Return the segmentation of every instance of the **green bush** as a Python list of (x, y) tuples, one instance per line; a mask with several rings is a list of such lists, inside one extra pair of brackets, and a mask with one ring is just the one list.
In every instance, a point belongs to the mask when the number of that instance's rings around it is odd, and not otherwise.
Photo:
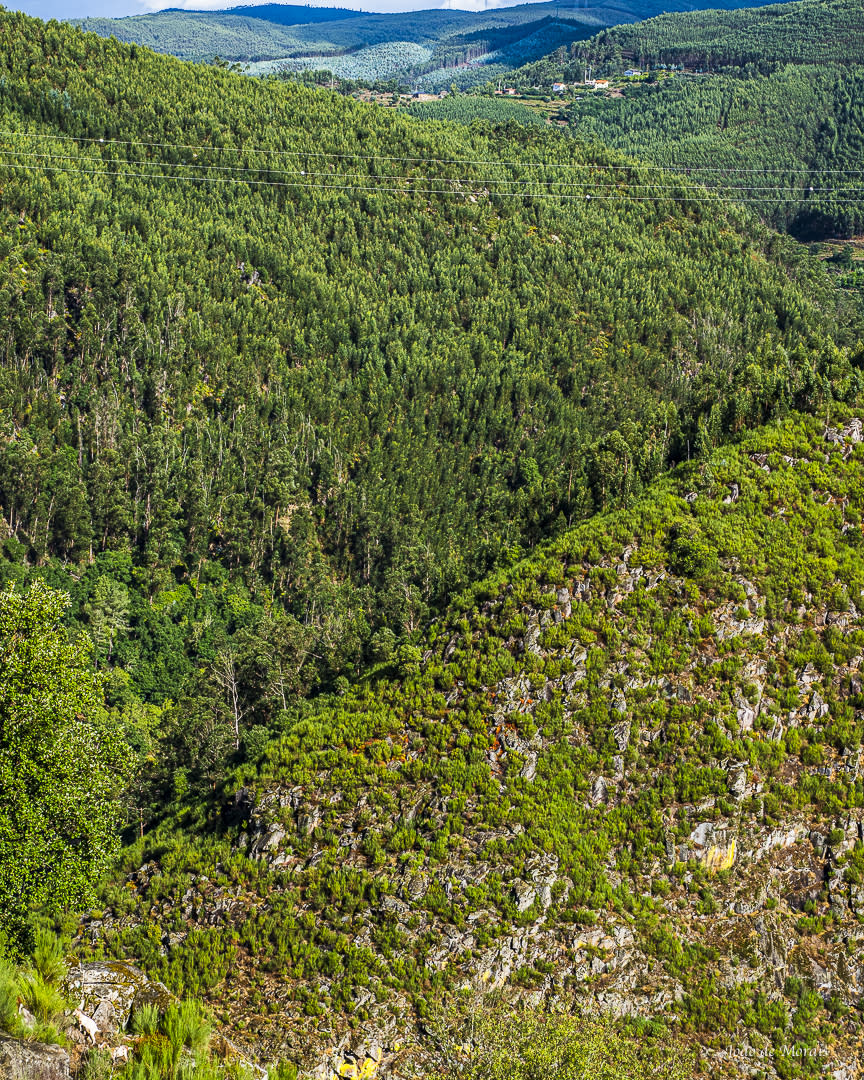
[(18, 1002), (20, 991), (18, 971), (9, 961), (0, 957), (0, 1029), (10, 1034), (16, 1035), (20, 1033), (22, 1027), (18, 1012)]
[(154, 1035), (159, 1025), (159, 1011), (156, 1005), (152, 1003), (147, 1003), (136, 1009), (130, 1019), (130, 1030), (137, 1035)]

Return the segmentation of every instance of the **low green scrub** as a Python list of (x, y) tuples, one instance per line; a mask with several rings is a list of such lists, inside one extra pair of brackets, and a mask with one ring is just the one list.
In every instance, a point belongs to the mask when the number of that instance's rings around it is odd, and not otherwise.
[(425, 1080), (650, 1080), (689, 1080), (694, 1075), (695, 1055), (676, 1042), (643, 1026), (638, 1033), (609, 1021), (583, 1015), (529, 1008), (517, 1008), (504, 1002), (466, 1008), (466, 1014), (454, 1009), (431, 1018), (427, 1025), (433, 1029), (436, 1064)]
[(73, 1006), (62, 993), (62, 984), (67, 970), (63, 943), (52, 932), (43, 929), (36, 932), (33, 953), (18, 963), (0, 955), (0, 1030), (17, 1037), (50, 1043), (64, 1043), (65, 1017)]

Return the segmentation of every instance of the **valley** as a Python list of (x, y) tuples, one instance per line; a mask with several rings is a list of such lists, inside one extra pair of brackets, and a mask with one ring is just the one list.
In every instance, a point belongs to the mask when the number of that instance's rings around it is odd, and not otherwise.
[(382, 15), (276, 5), (57, 23), (0, 10), (0, 1079), (7, 1080), (795, 1080), (862, 1076), (864, 904), (864, 252), (861, 241), (860, 11), (847, 0), (795, 0), (768, 8), (671, 11), (635, 2), (562, 11), (549, 5)]

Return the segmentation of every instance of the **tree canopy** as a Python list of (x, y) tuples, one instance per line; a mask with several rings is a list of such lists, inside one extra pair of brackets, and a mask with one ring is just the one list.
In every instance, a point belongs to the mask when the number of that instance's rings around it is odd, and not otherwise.
[(101, 875), (118, 842), (119, 793), (125, 778), (127, 757), (123, 741), (105, 712), (100, 680), (92, 669), (87, 639), (72, 640), (62, 621), (70, 599), (36, 581), (25, 593), (10, 588), (0, 594), (0, 933), (14, 941), (20, 936), (29, 908), (45, 904), (74, 908), (82, 906)]
[(329, 93), (190, 64), (71, 28), (3, 13), (0, 61), (0, 216), (0, 349), (0, 578), (24, 583), (35, 572), (71, 595), (70, 619), (92, 638), (113, 709), (133, 711), (145, 760), (150, 733), (172, 734), (161, 780), (171, 791), (183, 775), (209, 785), (256, 726), (275, 724), (293, 697), (351, 676), (409, 640), (454, 591), (605, 506), (626, 500), (696, 445), (700, 419), (709, 444), (724, 440), (777, 411), (855, 392), (858, 331), (819, 265), (788, 240), (770, 236), (755, 216), (679, 178), (663, 182), (625, 157), (538, 127), (421, 122)]

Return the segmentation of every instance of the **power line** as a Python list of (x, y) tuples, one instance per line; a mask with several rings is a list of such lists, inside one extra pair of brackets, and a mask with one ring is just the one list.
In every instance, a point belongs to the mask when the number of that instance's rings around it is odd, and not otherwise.
[[(290, 176), (329, 177), (336, 179), (356, 179), (390, 181), (474, 184), (473, 185), (529, 183), (538, 186), (574, 186), (579, 183), (584, 185), (587, 181), (547, 180), (522, 180), (517, 177), (491, 178), (477, 178), (419, 175), (386, 175), (379, 177), (366, 173), (334, 173), (327, 171), (299, 171), (295, 169)], [(115, 164), (171, 168), (180, 168), (261, 175), (261, 173), (286, 175), (287, 170), (240, 166), (223, 166), (183, 162), (177, 163), (144, 159), (111, 158), (100, 160), (106, 167)], [(730, 192), (787, 192), (798, 193), (798, 188), (791, 184), (787, 186), (736, 186), (724, 184), (712, 186), (711, 191)], [(93, 162), (99, 159), (89, 158), (82, 159), (69, 155), (0, 149), (0, 154), (67, 162)], [(849, 194), (852, 189), (808, 186), (800, 189), (800, 194), (811, 193), (825, 194), (840, 191)], [(628, 183), (628, 190), (653, 189), (661, 187), (659, 183)], [(673, 186), (666, 185), (666, 190), (680, 191), (680, 183)], [(864, 189), (856, 193), (864, 197)], [(242, 181), (247, 178), (241, 176), (235, 179)]]
[[(762, 203), (775, 206), (778, 199), (725, 197), (707, 190), (688, 196), (674, 196), (661, 194), (649, 196), (634, 196), (623, 194), (509, 191), (427, 189), (411, 187), (383, 187), (379, 185), (361, 185), (353, 184), (337, 185), (296, 182), (282, 182), (230, 177), (225, 178), (137, 172), (127, 170), (113, 171), (102, 169), (68, 169), (52, 166), (35, 166), (4, 162), (0, 167), (27, 172), (106, 176), (113, 179), (136, 178), (185, 181), (189, 183), (249, 185), (290, 189), (305, 189), (409, 194), (452, 195), (459, 197), (510, 197), (522, 199), (550, 199), (613, 202), (686, 202)], [(833, 201), (839, 204), (859, 204), (859, 199), (839, 198)]]
[[(126, 140), (23, 131), (0, 131), (0, 137), (20, 136), (82, 143), (108, 145), (141, 146), (164, 149), (200, 151), (210, 153), (246, 153), (296, 157), (346, 159), (369, 161), (422, 162), (433, 164), (454, 164), (574, 169), (675, 172), (684, 174), (688, 172), (730, 174), (757, 174), (786, 173), (791, 171), (788, 167), (744, 169), (683, 164), (657, 165), (634, 161), (630, 164), (545, 162), (527, 162), (515, 160), (440, 158), (417, 156), (395, 156), (296, 150), (283, 150), (252, 147), (225, 147), (139, 140)], [(852, 175), (864, 177), (864, 168), (820, 170), (821, 175)]]

